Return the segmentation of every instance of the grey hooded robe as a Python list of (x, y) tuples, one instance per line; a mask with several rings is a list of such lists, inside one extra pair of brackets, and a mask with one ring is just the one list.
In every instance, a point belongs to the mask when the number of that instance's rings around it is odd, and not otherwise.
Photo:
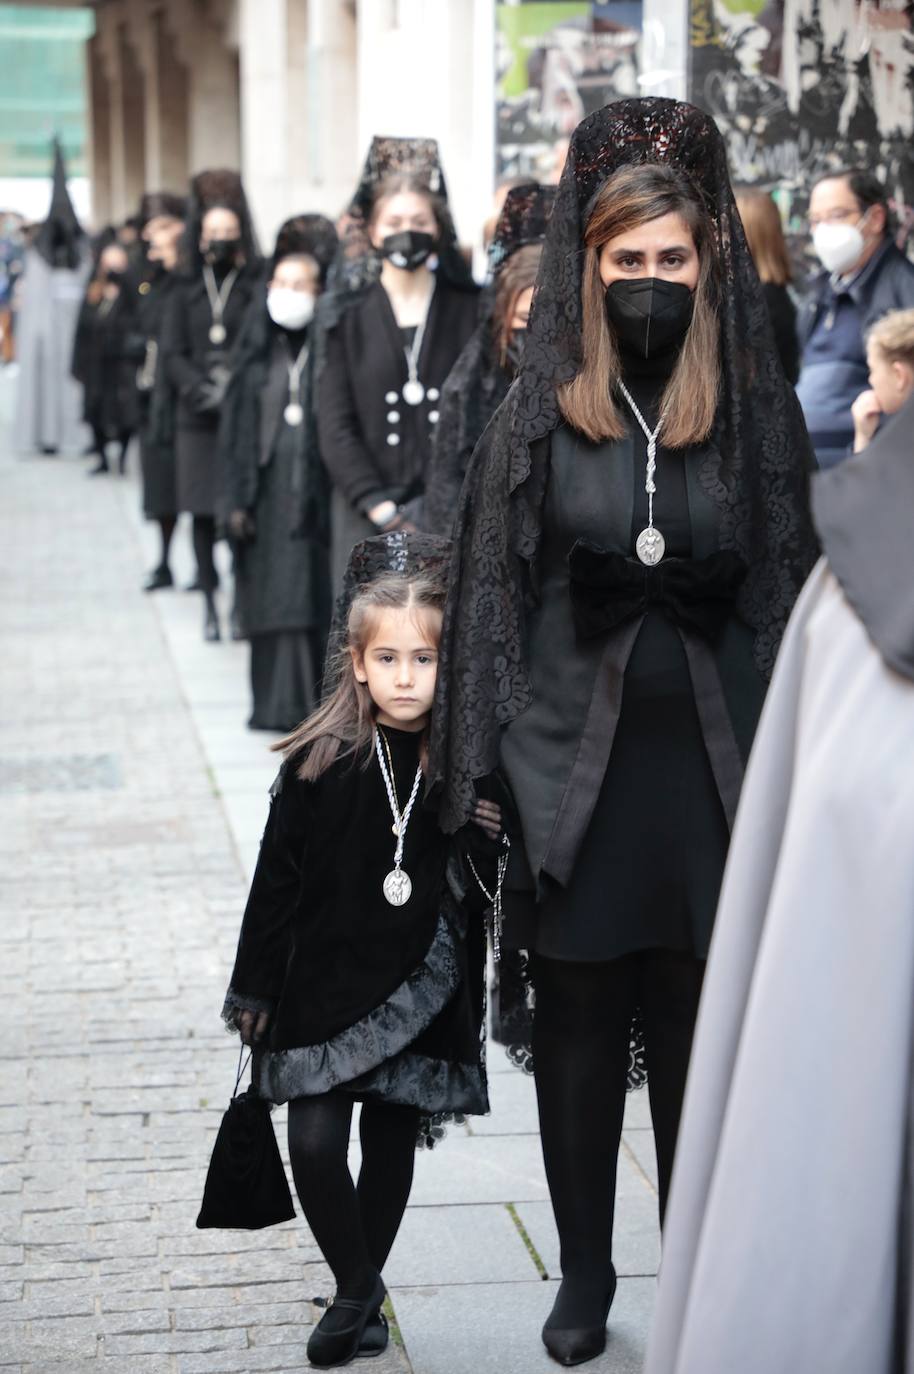
[(797, 603), (778, 661), (748, 769), (727, 866), (697, 1029), (666, 1226), (657, 1311), (645, 1374), (910, 1374), (914, 1367), (911, 1333), (912, 1034), (914, 1030), (914, 591), (912, 402), (864, 454), (817, 478), (813, 509), (826, 553)]

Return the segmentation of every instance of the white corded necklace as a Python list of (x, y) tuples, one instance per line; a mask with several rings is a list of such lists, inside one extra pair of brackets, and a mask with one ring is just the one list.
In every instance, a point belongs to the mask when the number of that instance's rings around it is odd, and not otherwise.
[(203, 265), (203, 275), (211, 310), (212, 322), (208, 335), (210, 342), (217, 346), (226, 342), (227, 331), (223, 322), (224, 311), (238, 275), (238, 268), (232, 268), (227, 274), (221, 286), (217, 286), (214, 271), (208, 263)]
[(301, 373), (308, 355), (308, 346), (306, 341), (299, 351), (295, 360), (288, 363), (288, 401), (283, 413), (285, 422), (292, 427), (297, 427), (302, 423), (304, 416), (304, 410), (300, 401), (300, 383)]
[(425, 388), (418, 376), (418, 363), (423, 343), (432, 300), (435, 289), (434, 277), (424, 305), (422, 317), (416, 329), (411, 346), (404, 350), (408, 372), (408, 379), (402, 387), (401, 395), (407, 404), (414, 407), (421, 404), (426, 394)]
[(653, 518), (653, 499), (657, 489), (655, 484), (657, 440), (665, 418), (662, 414), (655, 428), (651, 431), (633, 398), (623, 382), (619, 378), (618, 385), (632, 412), (643, 432), (647, 441), (647, 460), (645, 490), (648, 496), (648, 525), (639, 535), (636, 541), (636, 552), (640, 561), (647, 566), (654, 566), (662, 560), (665, 552), (665, 541), (661, 532), (655, 528)]
[(418, 766), (411, 793), (403, 811), (399, 809), (394, 785), (392, 759), (390, 770), (385, 759), (380, 730), (375, 728), (375, 749), (386, 788), (394, 822), (394, 832), (397, 837), (393, 870), (385, 877), (382, 890), (387, 901), (393, 906), (402, 906), (410, 899), (412, 886), (410, 876), (401, 868), (406, 834), (412, 810), (416, 801), (423, 774), (421, 760)]

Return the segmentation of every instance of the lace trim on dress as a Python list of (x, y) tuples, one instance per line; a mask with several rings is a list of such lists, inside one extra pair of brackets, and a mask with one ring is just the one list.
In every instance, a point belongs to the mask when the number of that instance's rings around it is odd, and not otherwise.
[(422, 962), (385, 1002), (358, 1021), (323, 1043), (264, 1053), (258, 1075), (259, 1092), (277, 1105), (293, 1097), (316, 1095), (347, 1084), (375, 1069), (407, 1048), (449, 1002), (460, 982), (460, 966), (456, 951), (454, 933), (446, 917), (441, 914), (431, 946)]

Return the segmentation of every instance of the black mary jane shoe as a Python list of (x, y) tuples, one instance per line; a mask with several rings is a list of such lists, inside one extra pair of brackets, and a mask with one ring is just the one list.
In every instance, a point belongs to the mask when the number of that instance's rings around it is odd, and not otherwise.
[(150, 573), (142, 589), (146, 592), (153, 592), (157, 590), (171, 588), (173, 585), (173, 576), (170, 570), (167, 566), (159, 566)]
[(606, 1325), (616, 1290), (617, 1282), (615, 1271), (613, 1271), (610, 1291), (606, 1301), (601, 1325), (587, 1328), (565, 1329), (549, 1327), (549, 1318), (542, 1331), (543, 1344), (553, 1360), (566, 1367), (582, 1364), (597, 1358), (606, 1348)]
[(368, 1318), (359, 1347), (357, 1358), (362, 1359), (377, 1357), (385, 1352), (389, 1343), (389, 1326), (383, 1311), (379, 1309)]
[[(362, 1344), (366, 1328), (371, 1320), (377, 1316), (386, 1291), (379, 1274), (371, 1294), (363, 1300), (343, 1298), (335, 1298), (310, 1336), (307, 1346), (307, 1357), (313, 1367), (328, 1368), (346, 1366), (362, 1353)], [(333, 1329), (341, 1312), (350, 1318), (345, 1325)], [(322, 1330), (326, 1323), (330, 1330)]]

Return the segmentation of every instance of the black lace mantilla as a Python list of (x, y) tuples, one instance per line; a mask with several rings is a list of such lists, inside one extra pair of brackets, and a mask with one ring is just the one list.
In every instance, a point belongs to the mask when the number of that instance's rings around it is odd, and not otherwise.
[(734, 201), (723, 141), (711, 118), (694, 107), (666, 98), (622, 100), (590, 115), (574, 132), (547, 233), (522, 365), (506, 399), (478, 445), (468, 471), (455, 532), (451, 593), (445, 619), (432, 738), (432, 779), (441, 794), (442, 823), (451, 831), (465, 822), (473, 802), (473, 783), (496, 768), (501, 728), (526, 708), (532, 695), (523, 650), (523, 611), (535, 591), (535, 570), (549, 462), (549, 436), (560, 422), (556, 388), (576, 375), (581, 361), (581, 279), (583, 230), (595, 192), (618, 167), (649, 162), (668, 163), (686, 174), (700, 191), (713, 223), (722, 284), (721, 325), (722, 388), (714, 441), (709, 445), (700, 481), (721, 512), (721, 546), (739, 553), (750, 570), (737, 599), (739, 612), (755, 633), (755, 660), (768, 677), (791, 609), (817, 554), (807, 492), (812, 455), (799, 404), (781, 369), (761, 288)]
[(498, 278), (506, 263), (520, 248), (543, 242), (549, 217), (555, 200), (555, 188), (531, 182), (510, 189), (506, 197), (489, 251), (490, 280), (483, 294), (480, 309), (480, 322), (458, 358), (442, 390), (432, 455), (427, 472), (422, 524), (429, 532), (450, 533), (458, 506), (462, 484), (474, 449), (487, 425), (507, 394), (511, 379), (502, 366), (493, 335), (493, 316)]

